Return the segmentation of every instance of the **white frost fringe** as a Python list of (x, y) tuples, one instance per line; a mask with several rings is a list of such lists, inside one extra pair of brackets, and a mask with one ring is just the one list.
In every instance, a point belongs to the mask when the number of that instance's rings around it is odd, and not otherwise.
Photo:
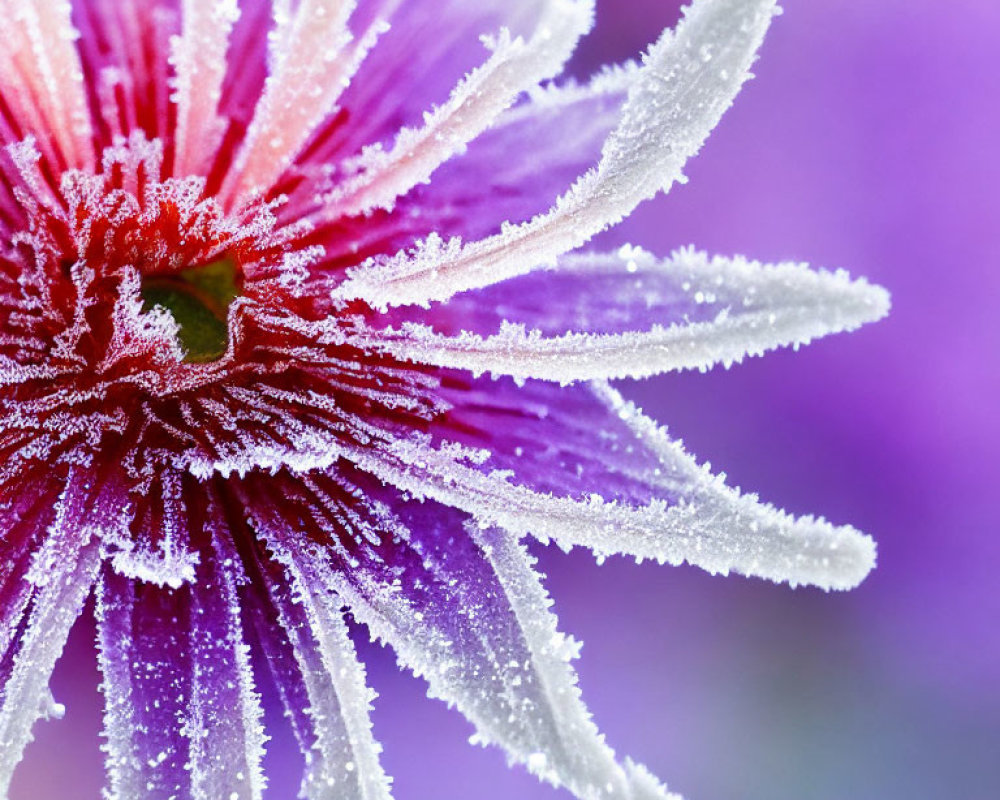
[(590, 379), (641, 378), (667, 371), (697, 368), (703, 370), (720, 363), (727, 367), (749, 355), (758, 355), (776, 347), (790, 345), (797, 347), (826, 334), (853, 330), (888, 313), (888, 293), (864, 280), (851, 281), (846, 272), (811, 271), (804, 265), (789, 263), (766, 265), (740, 258), (711, 257), (692, 250), (681, 250), (662, 262), (635, 248), (624, 248), (617, 254), (567, 256), (552, 279), (552, 298), (559, 298), (559, 274), (611, 274), (651, 303), (668, 300), (649, 296), (659, 290), (684, 298), (690, 308), (705, 305), (716, 312), (711, 321), (665, 320), (646, 329), (610, 334), (574, 331), (558, 336), (546, 336), (521, 324), (505, 323), (497, 334), (486, 337), (467, 332), (452, 337), (438, 333), (429, 325), (410, 322), (397, 329), (361, 328), (349, 339), (358, 346), (386, 352), (400, 359), (443, 367), (511, 376), (519, 380), (532, 378), (567, 383)]
[(473, 243), (431, 236), (411, 252), (402, 252), (388, 259), (371, 259), (348, 273), (348, 278), (332, 293), (335, 301), (362, 299), (378, 308), (445, 300), (457, 292), (489, 285), (555, 262), (558, 257), (580, 246), (602, 230), (621, 221), (641, 202), (683, 179), (682, 167), (700, 148), (749, 76), (751, 66), (776, 9), (776, 0), (695, 0), (674, 33), (667, 30), (647, 54), (633, 84), (618, 126), (605, 143), (599, 166), (579, 178), (550, 211), (524, 224), (505, 226), (501, 233)]

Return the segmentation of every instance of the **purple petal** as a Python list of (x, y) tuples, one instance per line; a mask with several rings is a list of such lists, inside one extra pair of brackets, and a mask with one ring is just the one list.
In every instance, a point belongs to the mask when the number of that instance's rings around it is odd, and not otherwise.
[(104, 676), (106, 753), (111, 797), (123, 799), (146, 796), (189, 798), (260, 798), (265, 784), (260, 767), (265, 739), (260, 721), (262, 714), (252, 678), (248, 649), (243, 636), (237, 586), (245, 580), (236, 567), (237, 562), (216, 536), (225, 529), (220, 512), (208, 494), (190, 479), (185, 494), (191, 522), (201, 538), (211, 541), (200, 551), (201, 563), (191, 583), (175, 588), (134, 580), (106, 567), (102, 575), (97, 607), (101, 666)]
[(382, 17), (392, 26), (363, 65), (356, 79), (344, 94), (341, 104), (351, 113), (351, 124), (341, 131), (336, 150), (343, 154), (357, 152), (365, 145), (387, 140), (401, 128), (421, 124), (423, 113), (446, 101), (451, 90), (472, 70), (483, 63), (489, 54), (481, 42), (482, 35), (493, 35), (506, 26), (516, 35), (529, 34), (538, 14), (539, 3), (526, 0), (485, 0), (471, 4), (465, 0), (407, 0), (403, 2), (388, 0), (363, 0), (351, 25), (357, 30)]
[[(574, 643), (556, 630), (548, 599), (525, 551), (507, 533), (469, 528), (470, 517), (432, 502), (412, 503), (392, 489), (347, 466), (308, 478), (308, 491), (292, 477), (263, 478), (247, 483), (255, 488), (247, 498), (254, 526), (279, 558), (309, 572), (309, 584), (334, 592), (347, 604), (353, 616), (368, 625), (373, 635), (394, 647), (402, 663), (430, 682), (430, 694), (454, 705), (475, 724), (480, 742), (497, 744), (538, 775), (584, 798), (609, 796), (665, 798), (665, 791), (640, 766), (617, 764), (580, 701), (574, 673), (568, 663), (577, 653)], [(272, 496), (284, 499), (279, 512)]]
[[(379, 762), (380, 746), (372, 736), (369, 714), (374, 692), (367, 688), (364, 667), (358, 662), (337, 600), (326, 595), (321, 586), (306, 578), (303, 569), (310, 569), (285, 553), (286, 566), (260, 555), (256, 556), (260, 584), (251, 592), (254, 596), (248, 603), (260, 642), (306, 763), (300, 791), (303, 797), (319, 800), (330, 796), (331, 788), (341, 800), (375, 800), (389, 797), (389, 782)], [(266, 598), (259, 590), (266, 586)]]
[[(33, 726), (39, 718), (59, 715), (62, 709), (54, 703), (47, 685), (53, 668), (65, 645), (71, 627), (78, 617), (95, 581), (100, 559), (100, 546), (96, 536), (101, 520), (110, 510), (105, 499), (92, 492), (93, 476), (80, 473), (71, 475), (57, 500), (44, 543), (33, 553), (30, 569), (22, 579), (30, 584), (31, 605), (16, 639), (16, 650), (5, 678), (0, 705), (0, 795), (6, 795), (14, 769), (31, 739)], [(16, 613), (19, 603), (16, 599), (9, 610)]]
[(467, 151), (440, 167), (428, 185), (418, 187), (403, 203), (424, 213), (434, 209), (443, 218), (433, 230), (442, 235), (475, 239), (497, 233), (504, 222), (523, 222), (547, 210), (555, 199), (583, 172), (597, 163), (605, 139), (618, 121), (633, 68), (622, 68), (599, 76), (584, 86), (570, 85), (539, 90), (500, 117), (494, 125), (470, 144)]
[[(476, 292), (421, 314), (398, 312), (397, 327), (357, 331), (365, 346), (422, 364), (567, 383), (579, 380), (646, 377), (664, 371), (729, 365), (779, 346), (800, 346), (826, 334), (851, 330), (886, 315), (889, 305), (887, 292), (862, 280), (851, 281), (845, 272), (815, 271), (796, 263), (766, 265), (740, 258), (713, 258), (686, 248), (661, 261), (633, 247), (614, 254), (566, 255), (553, 273), (526, 275)], [(487, 334), (459, 329), (458, 334), (441, 331), (441, 322), (451, 329), (470, 323)], [(406, 320), (423, 316), (428, 322)]]

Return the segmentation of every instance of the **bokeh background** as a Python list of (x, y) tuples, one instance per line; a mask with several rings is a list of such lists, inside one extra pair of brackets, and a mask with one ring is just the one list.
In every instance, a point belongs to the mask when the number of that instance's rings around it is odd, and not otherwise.
[[(626, 391), (733, 482), (797, 513), (817, 512), (868, 531), (880, 541), (880, 567), (858, 591), (838, 596), (613, 559), (599, 568), (588, 555), (539, 551), (564, 627), (586, 643), (578, 666), (585, 695), (609, 740), (693, 800), (996, 800), (1000, 795), (1000, 416), (1000, 234), (1000, 67), (1000, 4), (991, 0), (786, 1), (786, 14), (773, 26), (752, 81), (688, 171), (690, 183), (645, 206), (606, 243), (637, 242), (662, 254), (689, 242), (714, 252), (847, 268), (891, 288), (895, 309), (888, 320), (860, 331), (714, 373), (673, 375), (627, 386)], [(427, 699), (421, 682), (398, 672), (389, 653), (359, 642), (379, 694), (374, 718), (399, 800), (551, 800), (569, 796), (537, 783), (521, 769), (508, 770), (500, 752), (468, 747), (469, 726), (458, 715)], [(15, 800), (96, 799), (102, 777), (98, 749), (99, 709), (90, 627), (77, 627), (55, 684), (71, 708), (64, 723), (44, 725), (16, 781)], [(675, 0), (598, 0), (599, 24), (574, 63), (578, 75), (636, 54), (678, 16)], [(296, 753), (279, 740), (268, 759), (280, 800), (294, 796)]]

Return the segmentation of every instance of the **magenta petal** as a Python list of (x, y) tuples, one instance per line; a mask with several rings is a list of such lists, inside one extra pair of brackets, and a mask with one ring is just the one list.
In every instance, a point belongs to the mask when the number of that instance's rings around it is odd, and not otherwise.
[(114, 136), (126, 136), (134, 131), (144, 131), (150, 138), (169, 135), (168, 117), (172, 112), (169, 102), (169, 38), (179, 31), (180, 15), (176, 0), (149, 0), (140, 4), (115, 0), (80, 0), (72, 3), (73, 23), (81, 35), (78, 44), (96, 134), (101, 148), (111, 146)]

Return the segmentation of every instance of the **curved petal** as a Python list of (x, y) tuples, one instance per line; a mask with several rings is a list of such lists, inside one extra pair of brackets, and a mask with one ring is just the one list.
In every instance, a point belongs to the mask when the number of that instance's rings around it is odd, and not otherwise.
[[(504, 314), (498, 332), (487, 336), (465, 331), (457, 335), (437, 332), (436, 325), (411, 322), (383, 329), (362, 328), (351, 341), (391, 354), (396, 358), (437, 366), (567, 383), (579, 380), (646, 377), (665, 371), (696, 368), (703, 370), (720, 363), (727, 367), (749, 355), (759, 355), (778, 346), (801, 346), (823, 335), (855, 329), (888, 314), (888, 293), (864, 280), (851, 281), (845, 272), (810, 271), (805, 265), (789, 263), (766, 265), (741, 259), (709, 258), (704, 254), (684, 249), (663, 262), (630, 247), (614, 255), (566, 256), (556, 272), (529, 275), (477, 292), (464, 303), (454, 297), (447, 308), (424, 315), (435, 321), (444, 314), (476, 322), (479, 308), (486, 320)], [(550, 330), (570, 330), (555, 336), (525, 325), (540, 321)]]
[(444, 300), (461, 291), (491, 284), (547, 264), (579, 246), (610, 225), (618, 223), (642, 201), (682, 179), (682, 166), (696, 153), (749, 76), (749, 70), (776, 8), (775, 0), (699, 0), (690, 6), (675, 33), (666, 32), (648, 53), (632, 87), (619, 124), (605, 144), (600, 163), (557, 200), (551, 211), (526, 223), (505, 228), (499, 235), (467, 244), (456, 238), (446, 242), (434, 235), (415, 248), (387, 259), (371, 259), (353, 270), (333, 294), (338, 301), (361, 299), (379, 308)]
[(70, 629), (79, 615), (95, 581), (100, 561), (100, 545), (95, 536), (105, 516), (111, 509), (92, 493), (84, 476), (71, 475), (55, 506), (55, 512), (44, 541), (34, 555), (30, 569), (24, 578), (31, 586), (31, 600), (23, 628), (15, 639), (8, 642), (8, 649), (15, 648), (0, 698), (0, 796), (6, 796), (14, 769), (31, 739), (34, 722), (43, 717), (60, 715), (62, 710), (53, 700), (48, 685), (53, 668), (65, 645)]
[(397, 214), (419, 208), (421, 221), (435, 214), (421, 236), (434, 232), (476, 239), (499, 232), (503, 223), (526, 221), (548, 209), (552, 200), (598, 159), (603, 143), (617, 123), (637, 66), (631, 63), (601, 72), (583, 86), (574, 82), (533, 88), (524, 100), (507, 110), (463, 151), (440, 166), (429, 183), (417, 187), (397, 204)]
[[(547, 456), (553, 477), (543, 477), (543, 488), (519, 480), (520, 465), (524, 460), (531, 479), (529, 449), (500, 447), (501, 457), (490, 455), (496, 439), (504, 440), (510, 420), (498, 416), (493, 420), (494, 429), (480, 440), (488, 447), (474, 450), (448, 442), (448, 428), (443, 429), (443, 442), (433, 447), (425, 438), (389, 439), (378, 446), (344, 453), (358, 466), (415, 497), (431, 499), (467, 512), (485, 525), (495, 525), (520, 535), (529, 534), (564, 547), (585, 546), (600, 556), (621, 553), (677, 564), (685, 561), (713, 573), (737, 572), (778, 582), (813, 585), (826, 589), (848, 589), (858, 584), (874, 566), (874, 543), (851, 526), (834, 526), (821, 519), (793, 517), (725, 485), (722, 478), (713, 475), (605, 385), (594, 384), (597, 399), (607, 407), (602, 422), (589, 432), (589, 441), (600, 450), (611, 450), (613, 465), (576, 478), (577, 491), (571, 491), (575, 451), (564, 452), (560, 426), (547, 421), (558, 402), (540, 410), (535, 424), (523, 423), (521, 434), (535, 434), (534, 449)], [(607, 473), (627, 491), (623, 503), (596, 478)]]
[[(256, 528), (281, 559), (309, 572), (302, 586), (324, 587), (348, 604), (351, 614), (396, 651), (402, 663), (429, 681), (431, 695), (453, 704), (475, 724), (479, 742), (501, 745), (511, 757), (545, 780), (568, 787), (579, 798), (640, 798), (664, 800), (670, 796), (646, 770), (630, 762), (619, 766), (583, 706), (569, 662), (576, 655), (577, 645), (557, 631), (551, 605), (527, 554), (511, 535), (497, 530), (477, 530), (466, 515), (429, 503), (410, 503), (393, 490), (345, 466), (311, 478), (311, 497), (303, 494), (294, 479), (263, 479), (248, 500)], [(267, 489), (285, 500), (281, 512), (265, 498)]]
[(356, 34), (382, 21), (388, 24), (389, 29), (361, 66), (356, 79), (344, 92), (341, 105), (350, 113), (350, 124), (338, 127), (316, 153), (317, 160), (332, 163), (344, 157), (358, 154), (365, 146), (380, 142), (386, 144), (403, 128), (420, 126), (427, 110), (443, 104), (465, 75), (482, 65), (484, 58), (483, 37), (507, 28), (516, 37), (529, 37), (545, 4), (534, 0), (480, 0), (472, 4), (466, 0), (360, 0), (351, 24)]
[(101, 668), (104, 676), (106, 752), (110, 786), (108, 797), (126, 800), (144, 795), (212, 800), (231, 796), (259, 800), (265, 783), (261, 768), (265, 737), (261, 724), (262, 712), (253, 681), (248, 649), (243, 636), (237, 587), (245, 580), (219, 538), (223, 528), (219, 509), (210, 502), (189, 511), (200, 516), (206, 534), (214, 543), (205, 551), (193, 582), (174, 588), (137, 581), (106, 567), (101, 580), (97, 606)]
[(266, 593), (254, 588), (248, 589), (245, 607), (250, 610), (259, 639), (306, 763), (299, 795), (310, 800), (388, 800), (390, 780), (378, 761), (381, 748), (372, 736), (369, 712), (375, 693), (367, 687), (364, 667), (358, 662), (336, 599), (324, 594), (312, 580), (312, 564), (300, 560), (300, 549), (295, 547), (280, 553), (281, 563), (260, 554), (248, 556), (257, 571), (257, 587), (266, 587)]
[(530, 39), (514, 38), (504, 29), (491, 44), (493, 53), (486, 62), (463, 79), (443, 105), (427, 113), (422, 127), (402, 129), (388, 151), (376, 146), (365, 150), (352, 166), (358, 172), (335, 189), (325, 202), (325, 213), (334, 216), (351, 216), (381, 208), (391, 209), (397, 198), (428, 179), (437, 168), (487, 128), (499, 114), (511, 105), (520, 93), (559, 73), (579, 40), (591, 27), (593, 20), (593, 0), (546, 0)]

